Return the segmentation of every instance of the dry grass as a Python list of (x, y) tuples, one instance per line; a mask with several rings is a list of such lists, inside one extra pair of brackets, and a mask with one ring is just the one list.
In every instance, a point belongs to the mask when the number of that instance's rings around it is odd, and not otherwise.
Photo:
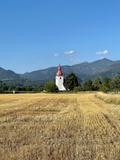
[(114, 105), (105, 103), (105, 102), (95, 98), (94, 94), (90, 93), (82, 94), (32, 94), (0, 95), (0, 160), (119, 160), (120, 158), (120, 110), (119, 105)]
[(96, 97), (102, 100), (107, 103), (112, 103), (118, 105), (119, 104), (120, 106), (120, 94), (116, 94), (112, 93), (107, 94), (100, 92), (96, 94)]

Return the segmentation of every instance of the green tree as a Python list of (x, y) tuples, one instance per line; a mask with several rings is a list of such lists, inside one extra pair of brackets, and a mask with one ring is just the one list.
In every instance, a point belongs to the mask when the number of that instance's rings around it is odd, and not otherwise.
[(117, 94), (119, 90), (120, 92), (120, 75), (116, 75), (112, 80), (111, 86), (112, 84), (112, 88)]
[(100, 91), (105, 92), (103, 93), (107, 93), (109, 90), (110, 89), (103, 84), (101, 84), (100, 87)]
[(17, 92), (21, 91), (21, 87), (20, 86), (16, 86), (15, 88), (15, 92), (16, 90)]
[(2, 86), (0, 86), (0, 93), (4, 93), (4, 87)]
[(88, 90), (91, 91), (92, 91), (93, 87), (93, 85), (91, 84), (93, 84), (92, 80), (88, 80), (87, 84), (88, 86)]
[(100, 90), (106, 93), (111, 90), (111, 80), (112, 82), (111, 78), (105, 77), (103, 80), (102, 84), (100, 88)]
[(92, 80), (88, 80), (87, 82), (83, 82), (81, 83), (81, 87), (83, 91), (92, 91), (93, 87), (92, 82)]
[(44, 85), (44, 89), (45, 91), (53, 93), (58, 91), (58, 89), (55, 84), (54, 81), (48, 81), (50, 82), (46, 82)]
[(111, 83), (112, 79), (108, 77), (106, 77), (102, 80), (104, 81), (102, 82), (104, 86), (105, 86), (110, 89), (111, 85)]
[(81, 87), (83, 91), (88, 91), (88, 83), (83, 81), (81, 84)]
[(96, 91), (98, 91), (100, 88), (100, 86), (102, 83), (99, 77), (96, 77), (96, 78), (93, 83), (93, 86)]
[(39, 85), (35, 87), (34, 90), (35, 91), (39, 92), (43, 91), (43, 86), (39, 86)]
[(14, 86), (10, 85), (8, 87), (8, 91), (12, 91), (16, 88)]
[(33, 91), (33, 88), (30, 86), (25, 86), (27, 92), (28, 91)]
[(82, 90), (80, 86), (74, 87), (74, 90), (72, 90), (76, 93)]
[(65, 80), (65, 85), (66, 89), (73, 90), (75, 86), (76, 88), (78, 85), (78, 80), (74, 73), (69, 73), (71, 74), (68, 74)]

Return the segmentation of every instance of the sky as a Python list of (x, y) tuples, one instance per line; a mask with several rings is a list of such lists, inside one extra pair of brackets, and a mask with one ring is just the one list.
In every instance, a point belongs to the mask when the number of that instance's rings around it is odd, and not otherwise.
[(54, 66), (63, 65), (72, 65), (84, 62), (92, 62), (103, 58), (107, 58), (113, 60), (120, 60), (120, 0), (1, 0), (0, 3), (0, 67), (7, 69), (13, 70), (17, 73), (22, 73), (29, 72)]

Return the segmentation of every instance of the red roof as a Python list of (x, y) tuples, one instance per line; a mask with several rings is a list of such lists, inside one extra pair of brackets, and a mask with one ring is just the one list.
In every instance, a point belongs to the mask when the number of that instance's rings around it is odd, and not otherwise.
[(58, 68), (58, 72), (57, 70), (56, 76), (62, 76), (63, 74), (61, 70), (61, 66), (59, 64)]

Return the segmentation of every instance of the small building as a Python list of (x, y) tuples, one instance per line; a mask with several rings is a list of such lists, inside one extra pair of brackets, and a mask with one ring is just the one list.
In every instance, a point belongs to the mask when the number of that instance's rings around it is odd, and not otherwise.
[(13, 94), (15, 94), (15, 90), (13, 90)]
[(61, 66), (59, 64), (58, 69), (58, 70), (56, 74), (56, 86), (58, 87), (59, 91), (65, 91), (66, 89), (64, 86), (64, 79), (63, 74), (61, 70)]

